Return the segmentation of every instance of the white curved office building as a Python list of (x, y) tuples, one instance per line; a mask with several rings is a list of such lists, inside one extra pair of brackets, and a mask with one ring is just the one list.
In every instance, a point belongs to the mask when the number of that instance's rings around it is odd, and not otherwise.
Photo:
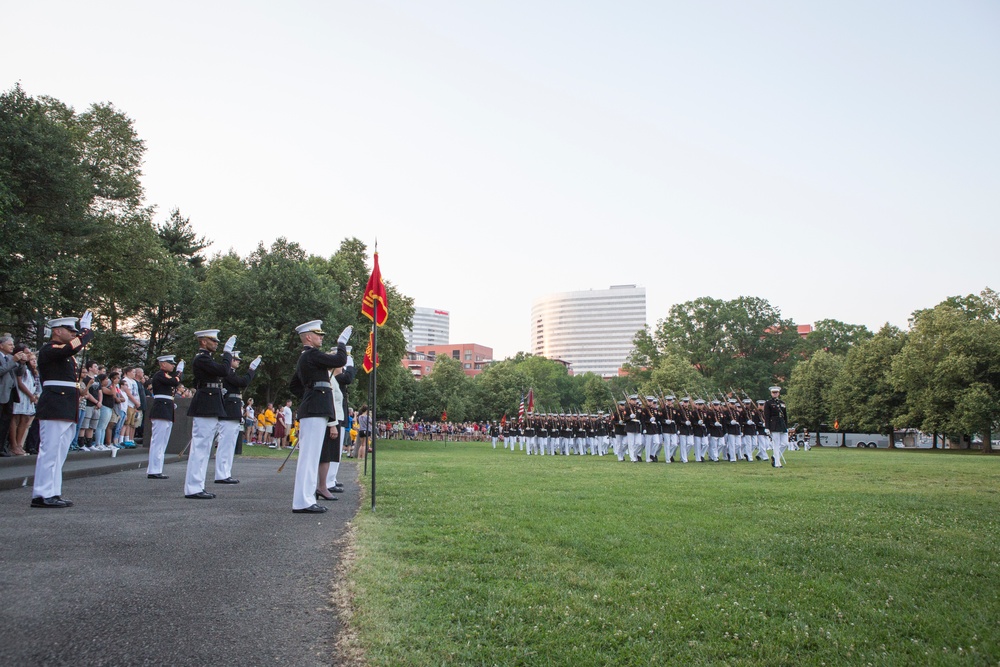
[(592, 372), (602, 376), (615, 376), (630, 352), (635, 334), (646, 325), (646, 307), (645, 288), (622, 284), (606, 290), (575, 291), (551, 294), (533, 301), (531, 317), (531, 349), (533, 354), (570, 363), (573, 374)]

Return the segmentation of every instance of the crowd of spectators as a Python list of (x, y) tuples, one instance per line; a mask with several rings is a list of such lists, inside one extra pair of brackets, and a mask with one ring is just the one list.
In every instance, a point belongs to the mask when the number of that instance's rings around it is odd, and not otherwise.
[[(70, 447), (71, 451), (110, 451), (122, 448), (134, 448), (142, 435), (143, 414), (153, 399), (148, 377), (139, 366), (108, 367), (94, 360), (85, 358), (79, 373), (80, 394), (78, 428)], [(0, 334), (0, 416), (0, 456), (19, 456), (38, 453), (39, 426), (35, 418), (35, 406), (41, 393), (41, 386), (37, 366), (37, 353), (25, 344), (14, 344), (11, 334)], [(177, 391), (177, 396), (189, 396), (192, 391), (182, 386)]]

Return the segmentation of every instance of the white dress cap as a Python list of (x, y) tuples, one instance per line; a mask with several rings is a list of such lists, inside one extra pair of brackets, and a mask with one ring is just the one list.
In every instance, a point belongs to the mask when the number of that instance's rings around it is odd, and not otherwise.
[(193, 335), (197, 338), (207, 338), (218, 341), (218, 335), (220, 331), (219, 329), (206, 329), (208, 330), (195, 331)]
[(323, 335), (326, 333), (322, 331), (322, 320), (313, 320), (300, 325), (295, 329), (296, 333), (301, 334), (311, 332)]

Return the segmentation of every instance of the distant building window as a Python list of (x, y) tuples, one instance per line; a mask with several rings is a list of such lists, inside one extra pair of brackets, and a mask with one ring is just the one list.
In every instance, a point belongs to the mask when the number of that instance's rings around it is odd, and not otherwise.
[(453, 359), (458, 360), (460, 360), (460, 350), (453, 350), (452, 355)]
[(464, 354), (464, 359), (469, 362), (472, 358), (472, 351), (470, 350), (466, 350)]
[(464, 366), (465, 369), (471, 369), (472, 367), (473, 366), (469, 363), (465, 363)]

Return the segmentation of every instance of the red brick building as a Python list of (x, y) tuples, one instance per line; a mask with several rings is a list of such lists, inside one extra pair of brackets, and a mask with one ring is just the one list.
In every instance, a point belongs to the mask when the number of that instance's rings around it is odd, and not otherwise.
[(489, 347), (472, 343), (455, 344), (416, 346), (415, 351), (402, 360), (402, 364), (417, 378), (422, 378), (429, 374), (437, 357), (442, 355), (447, 356), (460, 362), (466, 375), (471, 376), (478, 375), (493, 359), (493, 350)]

